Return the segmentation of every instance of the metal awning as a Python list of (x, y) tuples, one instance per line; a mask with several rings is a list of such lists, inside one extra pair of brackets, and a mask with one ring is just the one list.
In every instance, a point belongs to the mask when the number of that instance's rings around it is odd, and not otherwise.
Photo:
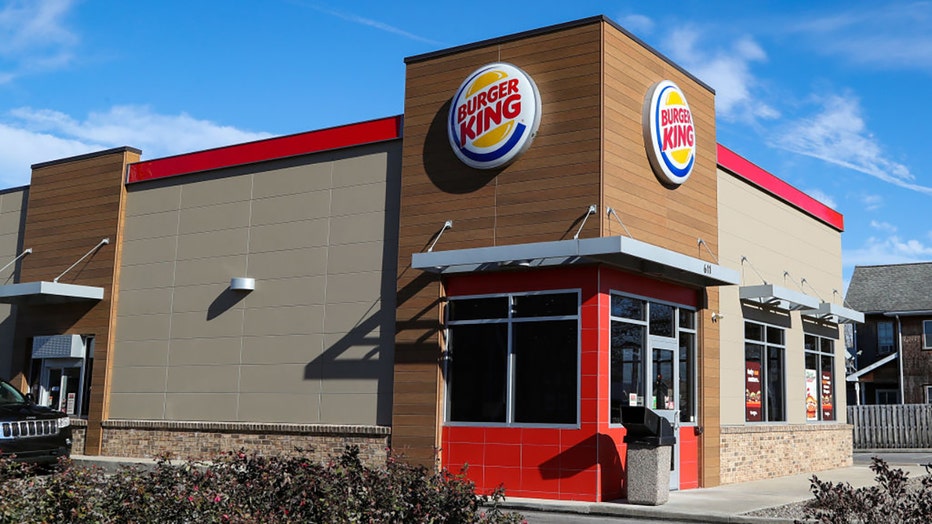
[(453, 250), (416, 253), (412, 255), (412, 268), (443, 274), (505, 270), (511, 268), (529, 268), (591, 263), (603, 263), (619, 268), (693, 286), (704, 287), (739, 284), (740, 277), (737, 271), (709, 262), (627, 237), (604, 237)]
[(821, 302), (816, 309), (802, 310), (800, 314), (816, 317), (838, 323), (864, 323), (864, 313), (833, 303), (825, 302)]
[(20, 283), (0, 286), (0, 303), (28, 305), (58, 304), (85, 301), (98, 301), (103, 299), (104, 288), (89, 286), (43, 281), (32, 282)]
[(818, 298), (799, 292), (770, 284), (762, 284), (764, 285), (746, 286), (739, 287), (739, 299), (758, 303), (764, 306), (787, 310), (815, 309), (819, 307), (820, 301)]

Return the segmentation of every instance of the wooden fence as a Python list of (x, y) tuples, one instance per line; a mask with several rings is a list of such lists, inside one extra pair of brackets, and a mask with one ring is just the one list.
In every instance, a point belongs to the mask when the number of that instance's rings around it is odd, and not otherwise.
[(904, 405), (875, 405), (847, 406), (848, 423), (854, 425), (853, 444), (854, 449), (885, 449), (900, 448), (905, 449), (932, 448), (932, 404), (908, 404)]

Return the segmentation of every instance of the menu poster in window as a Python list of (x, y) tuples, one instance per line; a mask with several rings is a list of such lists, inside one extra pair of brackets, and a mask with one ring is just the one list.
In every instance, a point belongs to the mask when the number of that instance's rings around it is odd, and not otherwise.
[(805, 375), (806, 395), (805, 399), (806, 405), (806, 416), (807, 420), (818, 420), (818, 406), (820, 396), (818, 388), (817, 371), (814, 369), (805, 369)]
[(746, 420), (750, 422), (763, 421), (762, 411), (761, 364), (757, 361), (746, 360)]
[(821, 379), (821, 396), (822, 418), (824, 420), (834, 420), (833, 401), (833, 394), (832, 373), (829, 371), (823, 371)]

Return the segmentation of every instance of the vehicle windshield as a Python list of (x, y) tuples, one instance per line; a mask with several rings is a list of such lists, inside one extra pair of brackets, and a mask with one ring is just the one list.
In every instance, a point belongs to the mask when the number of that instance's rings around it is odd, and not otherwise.
[(21, 404), (26, 402), (25, 397), (13, 386), (5, 382), (0, 382), (0, 405), (11, 404)]

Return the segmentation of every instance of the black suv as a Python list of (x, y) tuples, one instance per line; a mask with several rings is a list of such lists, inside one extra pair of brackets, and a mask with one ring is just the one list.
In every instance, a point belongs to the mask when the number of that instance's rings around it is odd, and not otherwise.
[(65, 413), (35, 404), (30, 397), (24, 396), (14, 386), (0, 379), (0, 458), (7, 459), (11, 458), (17, 461), (41, 463), (54, 463), (61, 457), (69, 457), (72, 444), (72, 436), (69, 417)]

